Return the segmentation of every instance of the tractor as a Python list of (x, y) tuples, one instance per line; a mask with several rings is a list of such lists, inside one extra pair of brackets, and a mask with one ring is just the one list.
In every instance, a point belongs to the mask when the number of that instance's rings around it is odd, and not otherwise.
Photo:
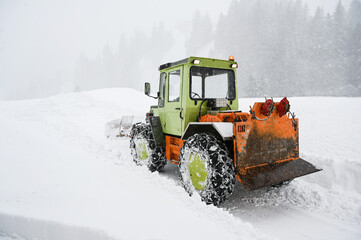
[(249, 191), (265, 187), (279, 185), (301, 176), (322, 170), (299, 157), (299, 123), (295, 115), (290, 113), (290, 103), (286, 97), (278, 102), (268, 99), (263, 102), (255, 102), (248, 113), (238, 110), (238, 96), (236, 76), (237, 63), (231, 55), (229, 60), (225, 60), (196, 57), (191, 57), (175, 62), (166, 63), (160, 66), (159, 89), (156, 96), (150, 95), (150, 83), (145, 83), (145, 94), (158, 100), (158, 105), (150, 107), (150, 111), (146, 115), (146, 122), (133, 124), (130, 134), (130, 146), (133, 159), (138, 165), (146, 165), (150, 171), (162, 171), (168, 162), (178, 165), (182, 184), (189, 195), (197, 193), (206, 204), (218, 205), (224, 202), (233, 192), (236, 179)]

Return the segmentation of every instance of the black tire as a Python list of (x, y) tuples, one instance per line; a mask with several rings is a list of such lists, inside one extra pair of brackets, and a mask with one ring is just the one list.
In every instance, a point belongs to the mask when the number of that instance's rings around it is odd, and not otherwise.
[[(233, 192), (235, 181), (235, 171), (233, 161), (230, 157), (228, 150), (224, 143), (218, 139), (213, 135), (203, 133), (201, 134), (197, 134), (187, 139), (180, 151), (180, 161), (179, 166), (181, 181), (186, 191), (191, 195), (195, 192), (199, 194), (202, 200), (208, 204), (218, 205), (224, 202)], [(207, 176), (205, 177), (203, 170), (207, 172)], [(193, 162), (197, 161), (199, 164)]]
[(165, 159), (164, 148), (156, 146), (151, 129), (149, 124), (141, 123), (137, 123), (133, 125), (130, 135), (131, 136), (130, 143), (131, 153), (133, 157), (134, 162), (138, 165), (146, 165), (151, 172), (158, 171), (163, 171), (166, 164), (167, 164), (167, 160)]

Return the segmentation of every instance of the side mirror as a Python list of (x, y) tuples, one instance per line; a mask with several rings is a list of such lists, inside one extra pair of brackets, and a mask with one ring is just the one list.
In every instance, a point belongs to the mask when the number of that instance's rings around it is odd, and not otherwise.
[(149, 96), (150, 94), (150, 83), (149, 82), (145, 82), (145, 86), (144, 91), (145, 95)]
[(159, 96), (155, 97), (150, 95), (150, 84), (151, 83), (147, 82), (146, 81), (144, 91), (145, 95), (146, 95), (155, 99), (158, 99)]

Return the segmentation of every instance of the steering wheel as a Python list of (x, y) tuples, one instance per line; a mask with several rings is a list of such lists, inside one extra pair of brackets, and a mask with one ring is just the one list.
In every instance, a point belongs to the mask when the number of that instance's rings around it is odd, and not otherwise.
[(198, 93), (195, 92), (191, 92), (191, 97), (193, 98), (197, 96), (198, 98), (202, 98), (201, 97)]

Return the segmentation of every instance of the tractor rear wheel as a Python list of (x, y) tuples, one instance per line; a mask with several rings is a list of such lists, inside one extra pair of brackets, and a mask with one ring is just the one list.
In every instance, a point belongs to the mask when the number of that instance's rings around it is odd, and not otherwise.
[(141, 123), (137, 123), (133, 125), (130, 135), (131, 137), (130, 141), (130, 145), (131, 151), (133, 158), (137, 165), (146, 165), (151, 172), (158, 171), (163, 171), (167, 161), (165, 158), (164, 149), (165, 148), (156, 146), (152, 132), (149, 124)]
[(226, 145), (213, 135), (203, 133), (201, 134), (197, 134), (187, 139), (180, 151), (180, 160), (179, 167), (182, 184), (187, 192), (191, 195), (195, 192), (199, 194), (202, 200), (208, 204), (218, 205), (225, 201), (233, 192), (235, 181), (235, 171), (233, 161), (230, 157)]

